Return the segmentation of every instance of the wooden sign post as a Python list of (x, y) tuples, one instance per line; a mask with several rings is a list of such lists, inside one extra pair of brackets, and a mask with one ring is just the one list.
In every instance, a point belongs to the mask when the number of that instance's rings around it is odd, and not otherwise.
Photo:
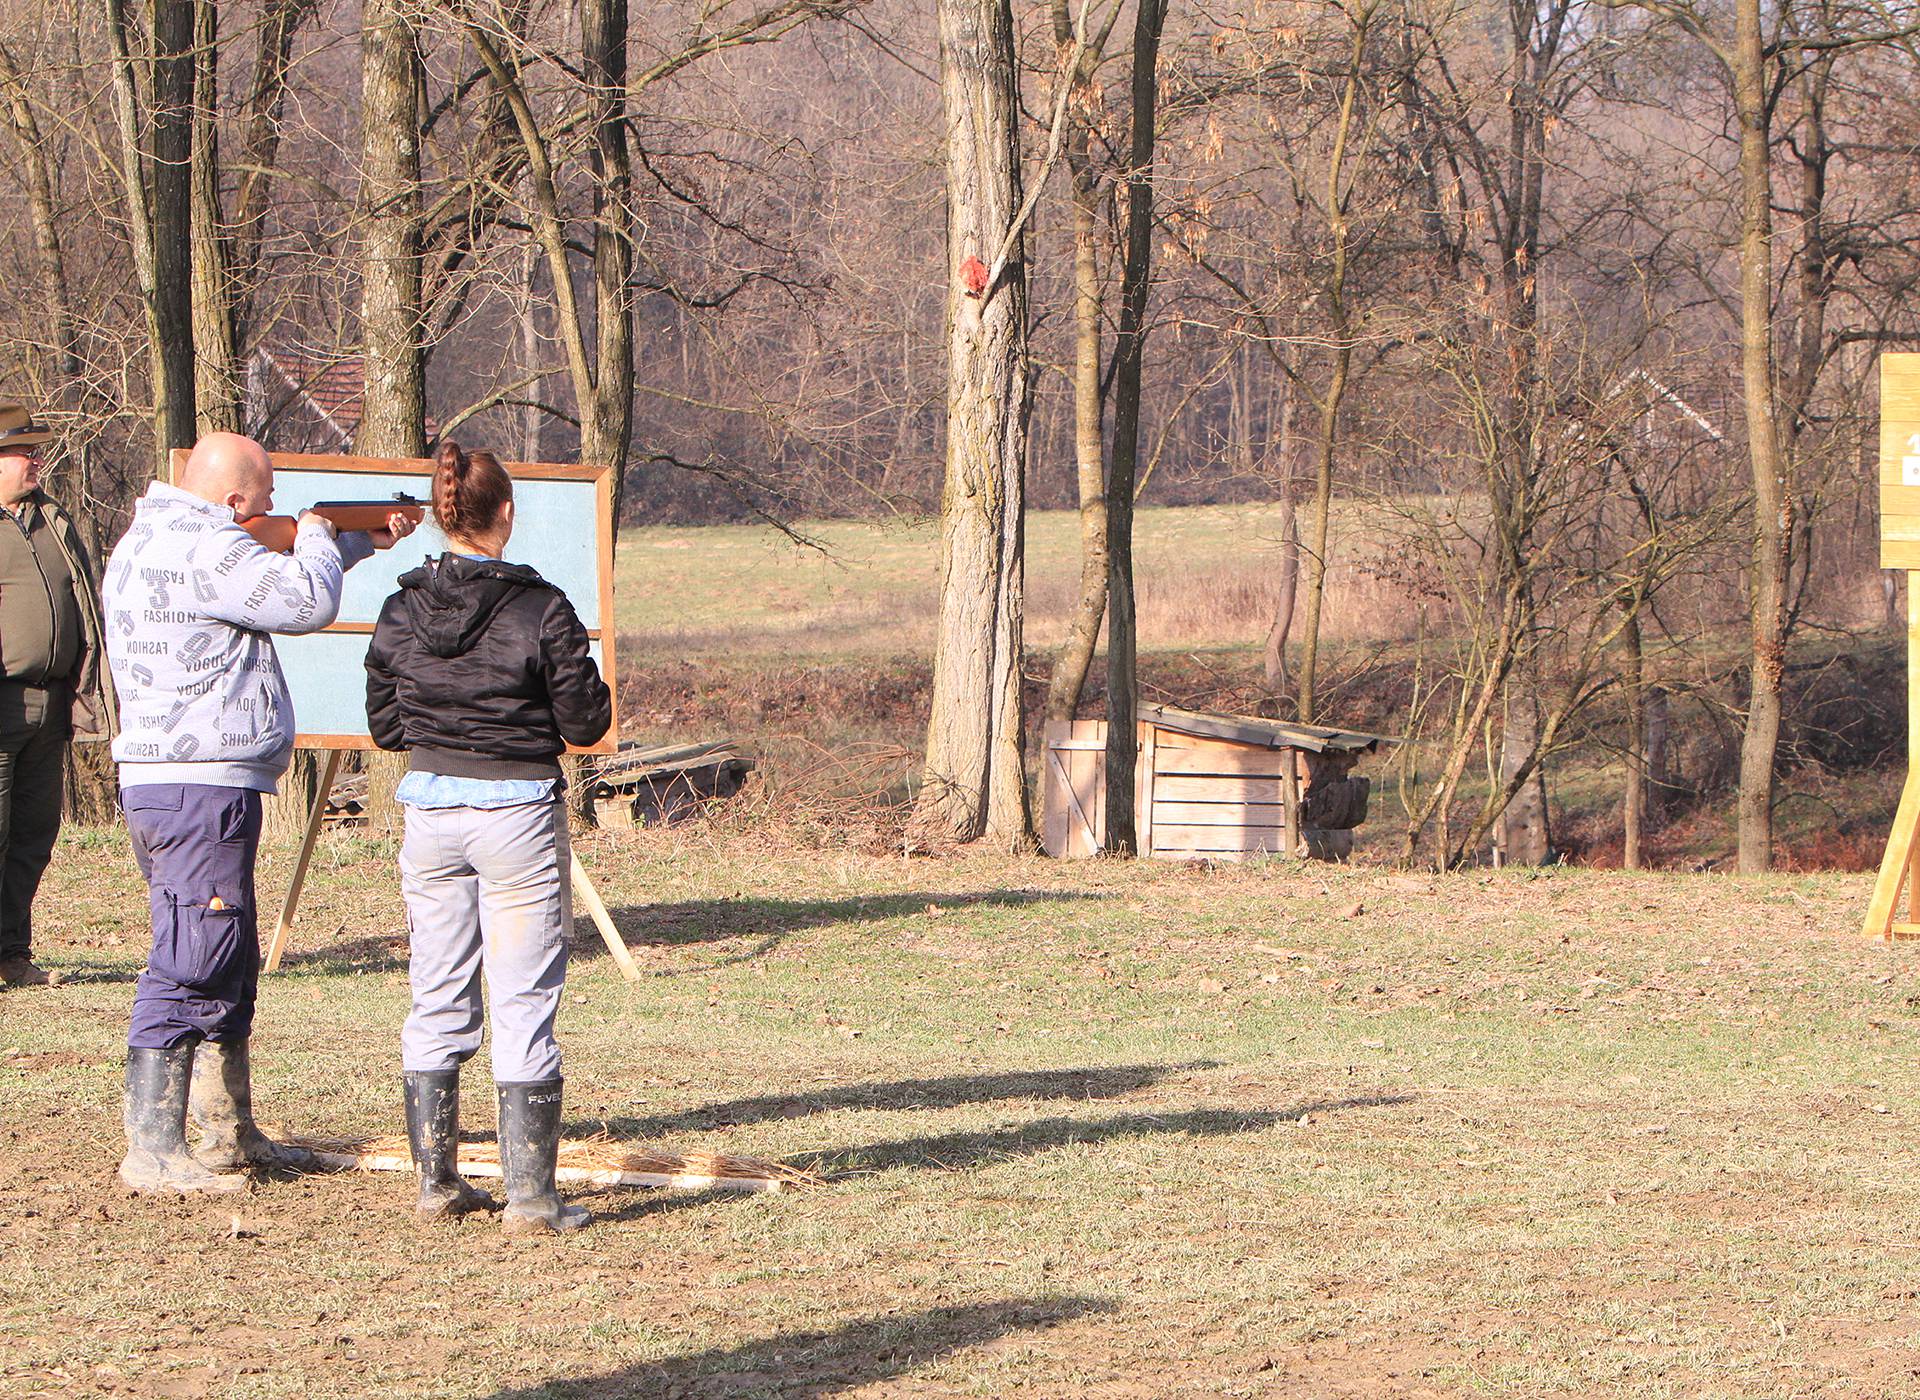
[[(1908, 583), (1908, 770), (1864, 927), (1865, 933), (1886, 940), (1920, 937), (1920, 784), (1920, 652), (1920, 353), (1886, 353), (1880, 359), (1881, 387), (1879, 471), (1882, 568), (1906, 571)], [(1908, 898), (1904, 919), (1898, 915), (1903, 887)]]

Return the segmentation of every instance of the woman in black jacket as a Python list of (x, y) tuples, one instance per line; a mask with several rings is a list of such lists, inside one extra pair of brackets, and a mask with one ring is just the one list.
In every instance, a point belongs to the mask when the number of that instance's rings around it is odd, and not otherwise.
[(440, 450), (432, 491), (434, 514), (451, 550), (404, 575), (382, 609), (366, 660), (369, 729), (380, 748), (409, 751), (409, 771), (396, 792), (406, 818), (400, 865), (408, 919), (413, 1007), (401, 1035), (407, 1116), (423, 1218), (454, 1216), (495, 1203), (457, 1175), (459, 1065), (479, 1049), (483, 1027), (482, 970), (490, 993), (507, 1232), (571, 1231), (587, 1223), (587, 1211), (562, 1203), (554, 1187), (562, 1088), (560, 1051), (554, 1036), (572, 918), (567, 821), (559, 757), (567, 744), (595, 744), (612, 724), (611, 696), (589, 651), (589, 638), (567, 597), (532, 569), (502, 560), (513, 525), (512, 482), (493, 456), (448, 444)]

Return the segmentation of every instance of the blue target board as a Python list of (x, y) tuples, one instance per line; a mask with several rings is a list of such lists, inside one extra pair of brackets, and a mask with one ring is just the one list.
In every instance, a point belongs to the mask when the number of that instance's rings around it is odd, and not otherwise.
[[(354, 566), (346, 575), (341, 607), (334, 622), (318, 633), (272, 639), (293, 699), (298, 747), (373, 749), (366, 718), (364, 658), (382, 605), (398, 586), (398, 577), (448, 547), (429, 515), (410, 536)], [(539, 463), (504, 464), (514, 483), (515, 525), (507, 551), (508, 561), (530, 566), (566, 593), (593, 641), (592, 651), (610, 688), (615, 684), (612, 572), (611, 471), (606, 468)], [(273, 514), (295, 516), (317, 501), (381, 501), (402, 493), (430, 502), (433, 461), (274, 453)], [(618, 720), (601, 742), (583, 752), (613, 752)], [(176, 450), (171, 467), (177, 473), (187, 454)]]

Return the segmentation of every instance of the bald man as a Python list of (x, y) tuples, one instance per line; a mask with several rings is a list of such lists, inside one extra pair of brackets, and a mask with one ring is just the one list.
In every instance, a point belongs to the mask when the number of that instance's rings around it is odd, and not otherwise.
[[(253, 1122), (248, 1049), (260, 965), (253, 881), (263, 794), (274, 791), (290, 757), (295, 733), (290, 698), (269, 634), (303, 635), (326, 627), (337, 615), (345, 570), (412, 528), (403, 517), (392, 517), (388, 531), (336, 535), (330, 523), (311, 512), (301, 515), (290, 555), (259, 545), (237, 522), (272, 508), (273, 473), (262, 446), (236, 434), (214, 433), (195, 446), (176, 485), (155, 481), (137, 504), (132, 524), (109, 558), (102, 598), (110, 666), (119, 696), (121, 729), (112, 749), (120, 771), (121, 803), (152, 904), (152, 949), (136, 988), (130, 1028), (124, 1106), (128, 1151), (119, 1172), (128, 1187), (147, 1194), (240, 1190), (243, 1167), (301, 1167), (311, 1160), (266, 1138)], [(189, 1110), (201, 1136), (191, 1151), (185, 1135)]]

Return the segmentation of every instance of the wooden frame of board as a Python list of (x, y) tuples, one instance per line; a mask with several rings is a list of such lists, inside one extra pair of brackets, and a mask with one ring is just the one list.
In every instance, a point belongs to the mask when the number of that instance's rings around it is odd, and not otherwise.
[[(1920, 776), (1914, 765), (1920, 750), (1920, 353), (1885, 353), (1880, 358), (1881, 395), (1879, 460), (1881, 568), (1906, 571), (1908, 584), (1908, 770), (1864, 925), (1864, 933), (1889, 941), (1920, 937)], [(1900, 918), (1899, 905), (1904, 886), (1907, 897), (1905, 919)]]
[[(613, 721), (604, 740), (588, 748), (568, 747), (572, 753), (612, 753), (618, 746), (617, 670), (612, 577), (612, 472), (611, 468), (547, 463), (505, 463), (509, 475), (515, 479), (592, 482), (595, 486), (595, 529), (602, 546), (597, 558), (598, 618), (602, 626), (588, 629), (590, 639), (600, 641), (603, 676), (614, 696)], [(282, 910), (265, 953), (263, 968), (269, 973), (277, 970), (289, 940), (327, 802), (345, 750), (376, 750), (370, 737), (359, 735), (296, 733), (294, 746), (327, 751), (320, 782), (307, 822)], [(362, 457), (295, 453), (268, 453), (274, 468), (305, 472), (420, 477), (430, 485), (416, 494), (427, 500), (435, 464), (431, 459)], [(570, 859), (570, 877), (606, 947), (627, 981), (638, 981), (640, 973), (576, 852)], [(321, 633), (372, 635), (373, 623), (333, 623)], [(168, 482), (182, 467), (189, 453), (177, 448), (169, 456)]]
[[(604, 467), (549, 463), (502, 463), (511, 478), (518, 480), (553, 480), (595, 483), (595, 528), (602, 545), (597, 573), (599, 627), (588, 629), (589, 638), (600, 643), (603, 677), (614, 694), (615, 721), (601, 743), (585, 748), (569, 747), (569, 753), (611, 753), (617, 751), (618, 709), (616, 642), (618, 629), (613, 625), (612, 520), (612, 470)], [(385, 458), (275, 452), (268, 454), (275, 469), (314, 473), (365, 474), (421, 477), (425, 486), (416, 494), (423, 500), (430, 498), (435, 461), (423, 458)], [(376, 747), (368, 736), (297, 732), (294, 745), (299, 748), (372, 750)], [(321, 630), (321, 634), (372, 634), (373, 623), (336, 622)], [(170, 455), (169, 481), (180, 471), (189, 453), (177, 448)]]

